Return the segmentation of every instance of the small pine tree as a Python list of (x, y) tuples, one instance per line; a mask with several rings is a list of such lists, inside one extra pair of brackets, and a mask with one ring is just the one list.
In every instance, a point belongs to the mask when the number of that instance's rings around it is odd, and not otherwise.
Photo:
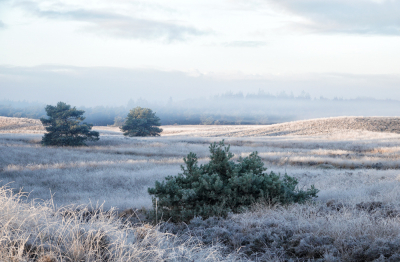
[(47, 105), (45, 109), (48, 117), (48, 119), (40, 118), (40, 120), (45, 127), (47, 132), (42, 139), (42, 145), (67, 146), (80, 146), (85, 145), (85, 140), (94, 141), (99, 140), (99, 133), (95, 131), (90, 131), (93, 125), (85, 123), (80, 123), (86, 118), (83, 117), (84, 111), (82, 110), (77, 110), (75, 107), (71, 108), (71, 106), (63, 102), (58, 102), (56, 106)]
[(160, 118), (156, 116), (154, 112), (151, 109), (147, 108), (136, 107), (135, 109), (130, 110), (130, 112), (127, 116), (126, 120), (124, 124), (121, 128), (121, 130), (125, 136), (131, 136), (129, 137), (138, 136), (159, 136), (163, 129), (157, 127), (161, 125), (160, 122)]
[[(186, 167), (181, 166), (183, 172), (177, 176), (168, 176), (164, 181), (155, 183), (155, 188), (148, 188), (149, 194), (154, 195), (153, 200), (154, 207), (157, 208), (157, 216), (174, 221), (188, 221), (197, 215), (206, 218), (213, 216), (225, 216), (230, 212), (236, 213), (258, 201), (266, 201), (272, 204), (289, 204), (295, 202), (304, 202), (315, 197), (319, 191), (313, 187), (304, 191), (297, 188), (298, 180), (285, 174), (283, 178), (273, 172), (263, 173), (266, 169), (256, 151), (247, 157), (239, 159), (237, 163), (230, 159), (234, 156), (229, 150), (229, 146), (225, 147), (223, 140), (220, 144), (214, 143), (210, 145), (210, 163), (198, 166), (197, 156), (191, 151), (184, 160)], [(156, 216), (156, 212), (150, 215)]]

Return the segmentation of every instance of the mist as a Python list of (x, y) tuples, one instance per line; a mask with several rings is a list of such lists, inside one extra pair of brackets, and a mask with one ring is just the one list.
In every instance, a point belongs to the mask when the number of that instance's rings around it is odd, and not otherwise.
[[(165, 71), (150, 69), (130, 69), (103, 67), (80, 67), (48, 65), (46, 66), (22, 67), (0, 66), (0, 99), (6, 99), (14, 101), (34, 101), (46, 104), (54, 104), (60, 101), (82, 107), (109, 106), (125, 106), (129, 100), (143, 99), (152, 103), (166, 103), (171, 98), (175, 101), (200, 98), (207, 99), (228, 92), (236, 93), (241, 92), (245, 95), (257, 93), (260, 91), (278, 96), (282, 91), (299, 96), (303, 92), (307, 93), (314, 99), (322, 96), (331, 99), (339, 98), (346, 99), (356, 99), (362, 97), (370, 97), (376, 99), (387, 99), (400, 100), (400, 75), (366, 75), (332, 74), (285, 75), (253, 76), (243, 75), (239, 72), (228, 75), (190, 73), (177, 71)], [(278, 103), (278, 107), (286, 107)]]
[[(300, 95), (296, 95), (283, 91), (276, 95), (259, 90), (257, 93), (227, 92), (207, 98), (202, 97), (179, 100), (174, 100), (171, 96), (166, 102), (158, 101), (151, 101), (144, 99), (130, 99), (124, 106), (77, 106), (77, 108), (85, 111), (86, 122), (96, 125), (113, 125), (124, 120), (130, 110), (138, 106), (152, 109), (160, 117), (162, 125), (188, 125), (265, 125), (298, 120), (342, 116), (397, 116), (400, 111), (400, 101), (387, 99), (383, 100), (368, 98), (347, 99), (339, 98), (329, 99), (324, 97), (312, 98), (309, 93), (303, 91)], [(38, 102), (0, 100), (0, 116), (37, 118), (46, 117), (45, 109), (46, 104)]]

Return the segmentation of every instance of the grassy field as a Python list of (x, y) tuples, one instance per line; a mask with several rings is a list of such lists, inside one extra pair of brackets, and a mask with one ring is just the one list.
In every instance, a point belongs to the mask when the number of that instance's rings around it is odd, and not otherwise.
[[(109, 261), (194, 261), (212, 260), (295, 261), (319, 260), (324, 261), (399, 261), (400, 225), (400, 136), (397, 125), (399, 118), (337, 118), (302, 121), (269, 126), (163, 126), (164, 131), (159, 138), (125, 138), (115, 127), (94, 127), (100, 134), (100, 141), (88, 144), (88, 147), (72, 148), (42, 147), (40, 143), (42, 132), (35, 120), (2, 118), (0, 122), (0, 183), (13, 189), (14, 194), (21, 189), (29, 194), (29, 199), (43, 204), (52, 199), (47, 211), (35, 206), (38, 217), (54, 212), (56, 221), (62, 209), (71, 205), (89, 205), (89, 209), (102, 205), (103, 210), (115, 210), (115, 219), (107, 220), (107, 225), (117, 227), (118, 219), (117, 213), (130, 208), (151, 208), (151, 200), (146, 188), (154, 186), (155, 181), (179, 173), (183, 157), (190, 152), (196, 153), (202, 162), (206, 162), (209, 154), (208, 147), (211, 142), (225, 140), (237, 158), (258, 151), (268, 170), (297, 177), (301, 188), (313, 185), (320, 190), (316, 203), (283, 207), (274, 207), (258, 204), (242, 214), (231, 215), (226, 219), (195, 219), (187, 226), (164, 223), (153, 229), (162, 238), (172, 233), (179, 236), (168, 248), (187, 250), (191, 255), (162, 258), (162, 248), (147, 258), (114, 259)], [(29, 209), (34, 207), (23, 203), (13, 203), (10, 190), (2, 189), (5, 193), (3, 202)], [(119, 234), (117, 229), (112, 229), (110, 235)], [(1, 224), (8, 220), (3, 214)], [(56, 261), (61, 260), (55, 251)], [(208, 258), (203, 254), (215, 254)]]

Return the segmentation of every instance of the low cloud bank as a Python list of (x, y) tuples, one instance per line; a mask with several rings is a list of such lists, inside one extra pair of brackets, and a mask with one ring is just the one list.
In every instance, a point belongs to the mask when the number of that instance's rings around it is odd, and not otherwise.
[[(338, 98), (330, 99), (322, 97), (316, 99), (311, 97), (308, 93), (304, 92), (297, 96), (284, 92), (274, 95), (260, 91), (256, 93), (250, 93), (246, 95), (240, 92), (236, 93), (229, 92), (209, 98), (188, 99), (175, 101), (172, 98), (166, 102), (155, 102), (142, 99), (130, 100), (125, 106), (102, 106), (88, 107), (76, 106), (85, 111), (86, 122), (96, 125), (113, 125), (117, 118), (120, 123), (127, 115), (129, 110), (137, 106), (150, 108), (158, 114), (163, 125), (182, 124), (190, 124), (195, 125), (202, 124), (213, 125), (234, 124), (238, 125), (249, 124), (271, 124), (291, 121), (325, 117), (348, 116), (397, 116), (400, 111), (400, 101), (394, 100), (381, 100), (369, 98), (347, 99)], [(3, 99), (0, 103), (0, 116), (37, 118), (46, 117), (45, 104), (23, 101), (17, 102)]]
[(246, 95), (261, 91), (279, 96), (284, 89), (287, 93), (293, 92), (295, 96), (304, 91), (310, 94), (311, 98), (317, 98), (321, 96), (331, 99), (337, 97), (347, 99), (355, 99), (359, 97), (372, 97), (376, 99), (389, 99), (400, 100), (400, 75), (368, 75), (334, 74), (322, 74), (267, 76), (244, 76), (237, 74), (223, 77), (216, 75), (199, 73), (195, 75), (177, 71), (165, 71), (145, 69), (128, 69), (104, 67), (81, 67), (46, 65), (48, 66), (24, 67), (18, 67), (0, 66), (0, 91), (3, 99), (36, 101), (47, 104), (54, 104), (61, 101), (74, 105), (90, 107), (101, 106), (125, 106), (130, 99), (136, 100), (140, 98), (152, 102), (165, 103), (171, 97), (175, 101), (197, 98), (207, 99), (226, 92), (242, 92)]

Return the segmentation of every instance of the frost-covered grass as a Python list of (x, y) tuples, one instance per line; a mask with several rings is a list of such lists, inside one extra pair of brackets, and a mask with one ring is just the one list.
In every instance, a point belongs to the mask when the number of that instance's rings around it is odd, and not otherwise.
[[(91, 143), (86, 147), (44, 147), (40, 145), (41, 134), (0, 134), (0, 179), (3, 184), (9, 183), (12, 188), (29, 192), (32, 198), (49, 199), (52, 194), (54, 202), (57, 206), (72, 204), (104, 203), (105, 208), (116, 207), (122, 209), (133, 207), (151, 207), (151, 200), (147, 193), (147, 188), (153, 186), (156, 180), (160, 180), (169, 175), (175, 175), (179, 172), (183, 157), (190, 152), (196, 153), (203, 162), (207, 161), (209, 143), (223, 139), (223, 137), (199, 137), (176, 135), (163, 136), (154, 138), (124, 138), (119, 131), (112, 128), (97, 129), (101, 132), (100, 142)], [(365, 191), (382, 191), (381, 187), (391, 186), (391, 182), (397, 183), (398, 170), (400, 166), (400, 135), (391, 133), (383, 133), (363, 131), (354, 131), (315, 136), (225, 137), (226, 144), (231, 144), (231, 151), (237, 156), (246, 156), (254, 151), (258, 151), (269, 170), (281, 173), (287, 173), (298, 178), (302, 186), (316, 185), (321, 191), (318, 196), (325, 201), (329, 198), (341, 199), (345, 196), (360, 196), (366, 198)]]
[(40, 121), (41, 120), (34, 119), (22, 118), (6, 117), (0, 116), (0, 133), (43, 133), (45, 129), (44, 128)]
[(301, 205), (297, 204), (286, 207), (270, 207), (265, 204), (256, 205), (248, 211), (241, 214), (231, 215), (224, 219), (210, 218), (206, 220), (195, 218), (187, 225), (179, 225), (168, 223), (162, 225), (161, 232), (172, 232), (176, 234), (190, 234), (198, 237), (206, 244), (211, 244), (218, 240), (224, 244), (230, 251), (240, 251), (254, 261), (366, 261), (400, 261), (400, 221), (399, 217), (400, 211), (398, 204), (390, 205), (379, 202), (364, 202), (353, 204), (330, 201), (326, 204)]
[[(167, 131), (164, 136), (153, 138), (126, 138), (114, 127), (95, 127), (101, 133), (100, 141), (88, 144), (88, 147), (72, 148), (44, 147), (40, 145), (41, 134), (15, 133), (0, 134), (0, 179), (2, 184), (8, 184), (16, 192), (21, 188), (30, 194), (29, 199), (49, 200), (52, 194), (54, 206), (51, 212), (56, 212), (57, 207), (92, 203), (92, 205), (103, 204), (103, 209), (151, 208), (151, 199), (147, 192), (147, 187), (153, 187), (155, 181), (179, 172), (183, 157), (190, 152), (195, 152), (203, 163), (207, 161), (209, 144), (224, 139), (226, 144), (231, 144), (231, 149), (236, 158), (258, 151), (269, 171), (290, 175), (298, 178), (300, 187), (310, 187), (313, 183), (319, 190), (317, 202), (307, 205), (295, 205), (288, 207), (270, 207), (266, 204), (256, 206), (242, 214), (232, 215), (226, 219), (195, 220), (188, 225), (162, 224), (160, 231), (189, 235), (202, 241), (208, 245), (220, 241), (226, 248), (225, 253), (243, 253), (253, 260), (266, 261), (284, 261), (289, 258), (309, 259), (325, 257), (325, 261), (372, 261), (384, 253), (388, 261), (400, 261), (400, 256), (394, 256), (400, 253), (394, 246), (400, 246), (400, 135), (396, 133), (359, 130), (337, 130), (332, 133), (297, 135), (250, 136), (261, 127), (238, 127), (231, 129), (226, 126), (187, 127), (171, 126), (162, 128)], [(249, 136), (235, 137), (236, 132), (245, 130)]]
[(0, 191), (0, 261), (27, 261), (50, 262), (60, 261), (64, 262), (77, 261), (114, 261), (118, 262), (135, 261), (232, 261), (237, 259), (231, 256), (222, 256), (218, 246), (214, 245), (206, 247), (202, 243), (191, 237), (178, 237), (168, 233), (160, 233), (158, 228), (147, 224), (136, 225), (124, 224), (112, 210), (105, 212), (100, 209), (89, 212), (88, 207), (82, 207), (78, 210), (66, 208), (56, 210), (51, 202), (27, 203), (25, 194), (15, 194), (9, 189), (1, 186)]

